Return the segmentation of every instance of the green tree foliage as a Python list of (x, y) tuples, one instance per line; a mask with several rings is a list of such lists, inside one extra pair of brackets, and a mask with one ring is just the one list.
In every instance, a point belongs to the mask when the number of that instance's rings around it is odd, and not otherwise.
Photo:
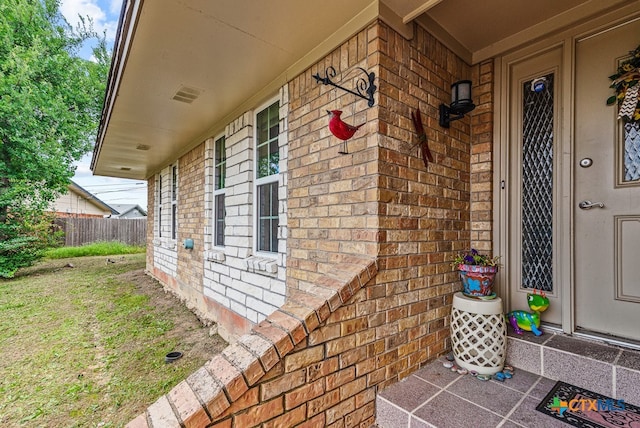
[[(94, 139), (103, 103), (109, 60), (104, 36), (100, 37), (93, 31), (90, 20), (83, 20), (78, 28), (73, 29), (59, 12), (59, 0), (0, 0), (0, 277), (11, 277), (18, 268), (29, 265), (39, 258), (43, 249), (51, 245), (50, 219), (42, 215), (57, 197), (65, 192), (75, 170), (74, 163), (90, 150)], [(96, 40), (93, 62), (78, 57), (82, 44), (91, 39)]]

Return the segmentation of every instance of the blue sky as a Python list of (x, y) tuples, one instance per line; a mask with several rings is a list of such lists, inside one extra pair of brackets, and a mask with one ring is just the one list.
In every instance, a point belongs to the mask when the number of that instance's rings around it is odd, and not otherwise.
[[(77, 165), (76, 173), (72, 180), (95, 195), (100, 199), (108, 204), (137, 204), (147, 209), (147, 193), (146, 182), (142, 181), (127, 180), (108, 177), (93, 176), (90, 169), (91, 153), (82, 159)], [(107, 42), (111, 48), (117, 29), (118, 21), (123, 1), (119, 0), (61, 0), (60, 10), (70, 24), (74, 26), (79, 20), (78, 15), (92, 18), (95, 30), (101, 34), (106, 31)], [(84, 58), (91, 59), (91, 47), (87, 46), (80, 53)]]

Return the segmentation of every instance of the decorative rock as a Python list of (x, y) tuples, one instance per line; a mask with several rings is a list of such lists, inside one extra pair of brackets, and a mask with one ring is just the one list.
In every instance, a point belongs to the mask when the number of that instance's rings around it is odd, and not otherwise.
[(509, 371), (513, 373), (515, 371), (513, 367), (514, 366), (508, 365), (504, 365), (504, 370)]
[(453, 372), (457, 372), (458, 368), (457, 366), (453, 365), (450, 370)]
[(505, 378), (504, 374), (502, 372), (498, 372), (493, 376), (493, 380), (494, 379), (500, 382), (504, 382)]
[(505, 378), (507, 379), (511, 379), (513, 376), (513, 374), (509, 371), (504, 371), (502, 372)]
[(487, 381), (491, 379), (491, 376), (489, 375), (478, 374), (476, 378), (482, 381)]
[(447, 361), (443, 363), (443, 366), (446, 368), (452, 368), (454, 367), (454, 363), (449, 361)]
[(454, 358), (453, 353), (449, 353), (448, 355), (447, 353), (446, 359), (449, 361), (454, 361)]
[(465, 375), (468, 373), (468, 370), (464, 368), (459, 368), (457, 371), (458, 374)]
[(474, 370), (471, 370), (469, 373), (470, 375), (474, 377), (478, 376), (478, 372)]

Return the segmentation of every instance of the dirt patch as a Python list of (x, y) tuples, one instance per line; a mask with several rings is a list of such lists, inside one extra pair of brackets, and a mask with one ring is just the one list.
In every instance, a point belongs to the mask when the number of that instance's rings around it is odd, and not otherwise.
[(150, 298), (149, 304), (163, 312), (173, 319), (174, 327), (172, 331), (168, 333), (168, 337), (177, 337), (194, 359), (210, 359), (224, 349), (228, 345), (218, 334), (209, 334), (216, 329), (206, 328), (196, 315), (186, 309), (183, 302), (171, 293), (166, 291), (159, 282), (145, 273), (144, 268), (120, 274), (118, 280), (135, 284), (136, 290)]

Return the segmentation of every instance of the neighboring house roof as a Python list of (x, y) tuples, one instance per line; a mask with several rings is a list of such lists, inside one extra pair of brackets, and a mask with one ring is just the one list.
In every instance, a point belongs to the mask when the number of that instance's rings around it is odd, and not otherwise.
[(132, 217), (146, 217), (148, 212), (137, 204), (112, 204), (111, 206), (119, 213), (115, 217), (123, 218)]
[(72, 179), (70, 181), (69, 189), (77, 194), (81, 195), (91, 203), (96, 206), (109, 211), (113, 214), (119, 213), (111, 206), (101, 200), (96, 196), (76, 183)]
[(61, 213), (70, 214), (113, 215), (119, 213), (114, 208), (101, 200), (96, 196), (73, 181), (69, 181), (68, 192), (60, 196), (53, 204), (53, 211)]

